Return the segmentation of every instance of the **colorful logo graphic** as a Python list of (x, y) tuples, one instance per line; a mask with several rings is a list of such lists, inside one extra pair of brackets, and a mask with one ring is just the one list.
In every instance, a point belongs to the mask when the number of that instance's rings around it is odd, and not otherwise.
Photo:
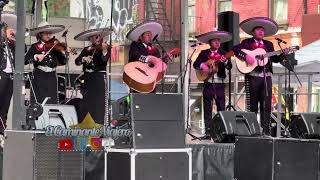
[(59, 140), (58, 145), (58, 150), (63, 151), (89, 151), (93, 150), (94, 151), (99, 150), (103, 150), (102, 142), (102, 138), (98, 137), (75, 137), (71, 139), (63, 139)]
[(58, 145), (58, 149), (61, 150), (73, 150), (73, 140), (71, 139), (61, 139), (60, 141), (59, 139)]

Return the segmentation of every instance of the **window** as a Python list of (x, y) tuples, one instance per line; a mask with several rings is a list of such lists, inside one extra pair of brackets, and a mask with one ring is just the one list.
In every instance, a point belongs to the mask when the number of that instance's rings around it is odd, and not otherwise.
[(230, 0), (218, 0), (217, 3), (217, 14), (221, 12), (228, 11), (232, 11), (232, 1)]
[(195, 34), (196, 32), (196, 19), (195, 4), (195, 0), (189, 0), (188, 3), (188, 11), (189, 27), (189, 33), (191, 34)]
[(271, 0), (271, 18), (275, 20), (280, 26), (287, 26), (288, 20), (288, 0)]

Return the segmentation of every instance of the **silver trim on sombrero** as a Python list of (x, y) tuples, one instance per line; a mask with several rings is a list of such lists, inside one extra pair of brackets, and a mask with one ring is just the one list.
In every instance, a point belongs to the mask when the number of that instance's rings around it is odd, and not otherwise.
[(88, 41), (90, 36), (98, 34), (102, 34), (102, 36), (106, 36), (107, 35), (111, 32), (112, 32), (112, 29), (108, 28), (99, 28), (95, 29), (92, 29), (84, 31), (78, 34), (74, 37), (75, 40), (82, 41)]
[(63, 25), (46, 25), (44, 26), (38, 27), (30, 29), (30, 36), (34, 36), (41, 32), (51, 32), (53, 34), (58, 33), (64, 30), (65, 28), (65, 26)]
[(196, 36), (196, 39), (201, 42), (209, 44), (209, 41), (213, 39), (220, 39), (221, 44), (222, 43), (227, 42), (232, 40), (232, 36), (231, 33), (224, 31), (213, 31), (209, 32)]
[[(137, 41), (142, 34), (147, 31), (152, 31), (151, 26), (159, 26), (159, 28), (153, 29), (152, 36), (152, 40), (156, 35), (160, 36), (163, 30), (163, 28), (161, 24), (157, 21), (151, 20), (147, 20), (149, 21), (146, 21), (137, 25), (127, 33), (126, 38), (133, 41)], [(142, 30), (140, 30), (140, 28), (144, 27), (143, 29), (144, 30)], [(135, 32), (137, 33), (139, 34), (135, 34)], [(147, 26), (148, 27), (146, 27), (143, 26)], [(139, 33), (139, 29), (140, 31)], [(157, 29), (159, 30), (156, 30)]]
[[(250, 35), (252, 35), (253, 32), (252, 31), (254, 28), (259, 26), (264, 27), (265, 31), (265, 36), (271, 36), (277, 33), (278, 29), (279, 29), (278, 25), (274, 20), (267, 17), (252, 17), (254, 18), (250, 18), (243, 21), (239, 24), (240, 28), (245, 32)], [(248, 26), (250, 27), (247, 27)]]

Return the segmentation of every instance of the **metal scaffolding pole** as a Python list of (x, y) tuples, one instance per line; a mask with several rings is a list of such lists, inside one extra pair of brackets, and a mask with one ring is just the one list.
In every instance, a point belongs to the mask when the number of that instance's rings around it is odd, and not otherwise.
[(13, 83), (13, 108), (12, 129), (22, 129), (22, 125), (26, 125), (26, 113), (24, 103), (24, 82), (23, 78), (24, 74), (24, 68), (25, 40), (25, 1), (23, 0), (18, 0), (20, 1), (16, 1), (17, 24), (15, 55), (15, 69)]
[[(182, 0), (181, 1), (181, 51), (181, 63), (180, 65), (182, 70), (187, 61), (188, 55), (188, 39), (189, 35), (188, 28), (188, 1)], [(185, 73), (184, 81), (184, 85), (182, 90), (184, 103), (184, 114), (185, 120), (190, 120), (186, 118), (189, 117), (186, 112), (190, 112), (189, 113), (191, 112), (187, 111), (188, 99), (189, 94), (188, 90), (189, 86), (188, 81), (188, 74), (190, 73)]]

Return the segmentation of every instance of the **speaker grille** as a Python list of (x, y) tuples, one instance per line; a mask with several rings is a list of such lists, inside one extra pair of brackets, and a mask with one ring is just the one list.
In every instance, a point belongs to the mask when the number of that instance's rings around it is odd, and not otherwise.
[(83, 179), (83, 160), (81, 152), (70, 152), (58, 151), (58, 145), (59, 137), (49, 137), (42, 134), (37, 134), (35, 137), (35, 147), (34, 170), (35, 176), (37, 180), (54, 180), (58, 179), (65, 180), (78, 180)]

